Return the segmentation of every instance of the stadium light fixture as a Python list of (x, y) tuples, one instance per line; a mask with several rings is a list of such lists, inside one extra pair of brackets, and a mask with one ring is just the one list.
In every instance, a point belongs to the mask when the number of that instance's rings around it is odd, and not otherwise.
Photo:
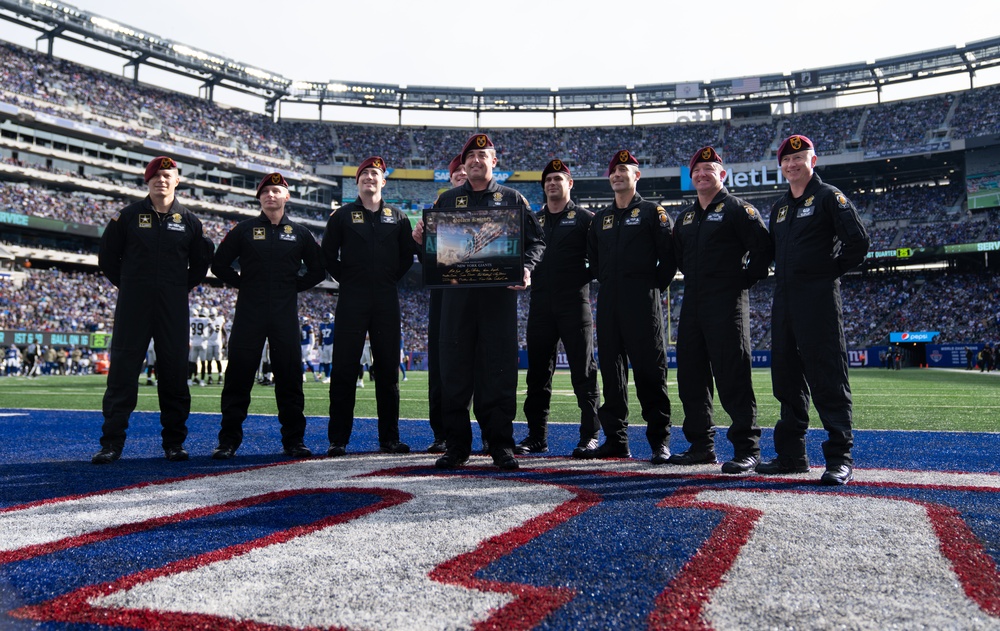
[(119, 24), (109, 19), (97, 16), (91, 16), (90, 20), (92, 24), (101, 28), (129, 36), (135, 36), (138, 34), (134, 30)]

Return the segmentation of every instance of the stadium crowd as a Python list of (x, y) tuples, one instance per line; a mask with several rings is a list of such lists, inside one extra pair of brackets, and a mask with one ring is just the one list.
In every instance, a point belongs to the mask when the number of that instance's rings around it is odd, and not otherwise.
[[(381, 155), (392, 164), (430, 168), (443, 167), (472, 130), (273, 120), (267, 116), (224, 106), (192, 96), (161, 90), (8, 43), (0, 43), (6, 61), (0, 71), (0, 99), (30, 109), (110, 128), (141, 138), (149, 137), (228, 158), (239, 158), (262, 164), (283, 167), (317, 164), (355, 164), (371, 153)], [(994, 86), (964, 92), (904, 101), (754, 119), (739, 123), (727, 122), (587, 128), (483, 129), (496, 140), (500, 170), (536, 170), (554, 156), (563, 158), (582, 174), (597, 175), (603, 170), (605, 156), (623, 146), (630, 146), (645, 166), (672, 167), (686, 162), (688, 148), (713, 144), (732, 162), (772, 159), (778, 141), (792, 129), (818, 141), (820, 154), (848, 151), (870, 151), (994, 133), (1000, 118)]]
[[(332, 164), (354, 165), (370, 154), (381, 154), (391, 165), (442, 168), (473, 130), (273, 120), (269, 117), (140, 84), (8, 43), (0, 43), (5, 62), (0, 69), (0, 100), (25, 108), (109, 128), (140, 138), (149, 137), (212, 154), (280, 167)], [(778, 140), (794, 130), (817, 141), (819, 155), (921, 145), (933, 140), (962, 138), (1000, 132), (999, 88), (990, 87), (908, 101), (736, 121), (677, 123), (666, 125), (488, 130), (496, 145), (500, 170), (536, 170), (551, 158), (560, 157), (580, 175), (601, 175), (608, 155), (627, 145), (645, 167), (670, 167), (687, 164), (691, 147), (714, 144), (730, 163), (773, 159)], [(941, 320), (942, 341), (964, 342), (999, 337), (988, 297), (998, 294), (996, 277), (929, 273), (922, 279), (904, 274), (852, 276), (844, 280), (845, 328), (849, 345), (857, 347), (880, 342), (889, 329)], [(870, 227), (874, 250), (898, 247), (925, 247), (1000, 239), (1000, 212), (962, 214), (965, 190), (958, 180), (944, 186), (907, 186), (872, 192), (847, 191)], [(23, 285), (0, 280), (0, 329), (111, 331), (116, 290), (99, 275), (53, 270), (30, 270)], [(101, 227), (128, 200), (45, 188), (42, 183), (16, 184), (0, 181), (0, 211)], [(415, 353), (426, 351), (428, 292), (411, 282), (401, 290), (404, 344)], [(412, 211), (429, 205), (442, 189), (441, 183), (390, 179), (384, 197)], [(751, 290), (751, 338), (755, 349), (768, 347), (772, 284), (765, 280)], [(191, 302), (231, 314), (236, 293), (214, 285), (201, 285)], [(317, 319), (335, 310), (336, 296), (322, 290), (300, 294), (300, 312)], [(235, 223), (233, 218), (199, 211), (207, 235), (217, 244)], [(3, 156), (3, 162), (121, 185), (120, 181)], [(663, 311), (675, 327), (684, 284), (675, 282)], [(521, 294), (518, 307), (520, 348), (524, 348), (528, 295)], [(511, 183), (537, 207), (542, 203), (539, 185)], [(295, 215), (324, 221), (325, 212), (296, 209)], [(349, 178), (344, 180), (344, 199), (357, 194)], [(770, 202), (756, 202), (766, 220)], [(233, 206), (257, 207), (250, 199)]]

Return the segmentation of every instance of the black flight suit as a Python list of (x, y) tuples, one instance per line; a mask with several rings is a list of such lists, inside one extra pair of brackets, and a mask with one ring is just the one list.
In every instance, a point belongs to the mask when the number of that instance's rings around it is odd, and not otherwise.
[(99, 268), (119, 290), (110, 349), (110, 366), (102, 408), (104, 420), (100, 445), (121, 450), (125, 442), (129, 416), (137, 404), (138, 379), (150, 340), (155, 341), (162, 444), (164, 448), (181, 447), (187, 435), (186, 423), (190, 410), (190, 394), (187, 384), (188, 331), (189, 319), (188, 292), (205, 278), (215, 246), (204, 234), (200, 220), (175, 199), (168, 213), (161, 215), (155, 211), (150, 198), (146, 197), (114, 215), (102, 235), (99, 252)]
[(718, 388), (720, 402), (733, 421), (726, 435), (734, 447), (736, 460), (748, 455), (759, 456), (760, 429), (757, 424), (757, 408), (751, 380), (752, 361), (749, 316), (749, 287), (767, 276), (771, 258), (769, 235), (760, 215), (753, 206), (722, 188), (705, 210), (697, 201), (678, 216), (673, 232), (674, 254), (679, 269), (684, 275), (684, 294), (676, 343), (678, 391), (685, 414), (683, 430), (694, 451), (714, 451), (713, 396), (713, 374)]
[(597, 380), (597, 364), (594, 357), (593, 324), (589, 294), (590, 273), (586, 264), (587, 235), (594, 214), (569, 202), (559, 214), (550, 214), (545, 206), (537, 215), (543, 229), (546, 247), (542, 259), (533, 271), (526, 336), (527, 342), (528, 368), (526, 380), (527, 392), (523, 407), (530, 437), (546, 440), (558, 340), (562, 339), (571, 373), (572, 384), (581, 413), (580, 438), (585, 441), (597, 437), (600, 427), (597, 414), (599, 391)]
[[(287, 214), (274, 226), (263, 212), (258, 217), (242, 221), (227, 234), (217, 249), (211, 268), (216, 277), (239, 290), (228, 346), (228, 361), (221, 401), (222, 420), (218, 444), (239, 447), (243, 437), (242, 424), (248, 413), (255, 372), (260, 362), (265, 340), (269, 342), (270, 362), (274, 376), (275, 392), (283, 446), (287, 449), (302, 443), (305, 429), (304, 398), (302, 387), (300, 332), (298, 317), (297, 293), (309, 289), (325, 279), (325, 268), (321, 249), (308, 229), (289, 220)], [(238, 261), (238, 273), (232, 266)], [(304, 264), (305, 273), (299, 273)]]
[(628, 403), (627, 396), (628, 367), (630, 361), (643, 417), (647, 424), (646, 436), (654, 450), (668, 441), (670, 428), (670, 404), (666, 386), (667, 364), (661, 298), (676, 272), (671, 235), (673, 223), (663, 208), (636, 194), (626, 208), (620, 209), (613, 203), (595, 214), (588, 237), (588, 256), (591, 273), (601, 283), (597, 301), (597, 338), (604, 403), (599, 410), (600, 422), (608, 442), (627, 446)]
[[(505, 287), (457, 288), (443, 289), (439, 341), (443, 415), (448, 452), (467, 456), (471, 451), (472, 434), (469, 410), (474, 394), (477, 400), (476, 415), (494, 458), (512, 454), (514, 445), (512, 424), (516, 414), (516, 396), (518, 373), (517, 292)], [(532, 271), (542, 256), (544, 243), (540, 225), (523, 195), (515, 190), (498, 184), (494, 178), (484, 191), (473, 191), (469, 182), (443, 193), (435, 204), (435, 208), (473, 210), (494, 207), (516, 207), (522, 210), (522, 247), (524, 267)]]
[(331, 444), (347, 446), (352, 431), (356, 398), (356, 379), (366, 333), (370, 333), (373, 365), (381, 367), (375, 374), (379, 443), (385, 444), (399, 441), (399, 390), (398, 371), (401, 336), (401, 317), (397, 283), (412, 265), (416, 248), (409, 219), (399, 210), (385, 205), (383, 200), (377, 212), (372, 212), (356, 201), (333, 212), (328, 220), (322, 244), (327, 270), (340, 284), (334, 331), (334, 351), (331, 374), (328, 436)]
[(780, 403), (780, 417), (775, 428), (775, 446), (778, 457), (789, 463), (802, 464), (806, 461), (805, 447), (810, 397), (830, 438), (822, 444), (827, 468), (852, 463), (852, 398), (848, 378), (848, 361), (842, 321), (842, 307), (839, 277), (864, 261), (870, 244), (869, 237), (852, 203), (836, 188), (825, 184), (815, 173), (800, 198), (792, 198), (790, 190), (772, 206), (769, 228), (774, 252), (776, 284), (772, 312), (772, 378), (774, 395)]

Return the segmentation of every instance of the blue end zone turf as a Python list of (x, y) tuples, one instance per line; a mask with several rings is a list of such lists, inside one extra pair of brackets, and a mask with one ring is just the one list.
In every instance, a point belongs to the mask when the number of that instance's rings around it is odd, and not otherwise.
[[(213, 461), (219, 415), (193, 415), (189, 421), (188, 462), (170, 463), (162, 455), (157, 414), (134, 413), (123, 459), (110, 465), (92, 466), (102, 420), (98, 412), (3, 410), (0, 418), (0, 629), (138, 629), (473, 628), (521, 629), (638, 628), (1000, 628), (1000, 464), (1000, 434), (869, 431), (855, 432), (857, 479), (845, 488), (819, 486), (824, 431), (811, 429), (807, 443), (814, 470), (795, 476), (725, 476), (717, 466), (651, 466), (642, 425), (630, 428), (632, 460), (580, 461), (567, 458), (579, 439), (576, 425), (550, 424), (548, 454), (519, 457), (520, 471), (500, 472), (481, 456), (456, 471), (438, 471), (423, 450), (433, 439), (426, 420), (402, 420), (400, 437), (416, 451), (409, 455), (379, 455), (374, 419), (358, 419), (347, 458), (292, 460), (282, 455), (277, 418), (253, 415), (246, 420), (244, 442), (233, 461)], [(326, 454), (326, 418), (309, 418), (305, 443), (319, 456)], [(716, 439), (720, 463), (733, 455), (722, 429)], [(773, 456), (772, 431), (766, 428), (761, 442), (765, 459)], [(671, 450), (687, 448), (680, 428), (674, 428)], [(514, 432), (521, 439), (527, 430), (520, 422)]]
[[(154, 479), (147, 476), (188, 475), (288, 460), (281, 453), (279, 425), (275, 416), (250, 415), (244, 424), (245, 439), (233, 461), (211, 461), (208, 456), (217, 443), (219, 415), (192, 414), (188, 422), (189, 435), (185, 445), (192, 457), (188, 463), (168, 463), (163, 459), (158, 414), (138, 412), (132, 415), (123, 460), (128, 466), (101, 467), (89, 465), (90, 456), (98, 450), (102, 418), (99, 412), (7, 409), (0, 412), (0, 479), (3, 483), (0, 506), (27, 501), (23, 496), (38, 493), (46, 497), (42, 481), (53, 475), (60, 479), (67, 477), (93, 478), (118, 485)], [(857, 467), (913, 470), (1000, 473), (1000, 433), (864, 431), (855, 431), (854, 459)], [(549, 456), (569, 456), (579, 439), (577, 425), (554, 423), (549, 425)], [(356, 419), (348, 453), (377, 452), (378, 448), (375, 419)], [(425, 420), (400, 420), (401, 440), (420, 453), (432, 442), (432, 434)], [(326, 417), (309, 417), (304, 443), (318, 456), (324, 455), (328, 445)], [(644, 426), (630, 426), (630, 446), (634, 459), (647, 460), (651, 454), (644, 435)], [(807, 448), (812, 466), (824, 465), (821, 445), (826, 433), (813, 427), (809, 433)], [(715, 438), (720, 463), (734, 455), (723, 427)], [(772, 430), (765, 427), (760, 443), (764, 459), (774, 457)], [(670, 448), (675, 453), (688, 448), (680, 428), (673, 427)], [(525, 437), (527, 428), (524, 423), (515, 423), (515, 441)], [(474, 450), (479, 449), (479, 432), (474, 423)], [(30, 489), (27, 493), (16, 491), (21, 484)], [(105, 478), (114, 470), (114, 481)], [(23, 497), (15, 501), (10, 493)]]

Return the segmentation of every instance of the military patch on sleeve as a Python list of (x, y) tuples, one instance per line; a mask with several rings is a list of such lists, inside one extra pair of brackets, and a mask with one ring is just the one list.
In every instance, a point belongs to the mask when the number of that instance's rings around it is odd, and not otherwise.
[(662, 227), (663, 226), (667, 225), (669, 220), (667, 214), (665, 210), (662, 206), (657, 206), (656, 209), (659, 221)]
[(848, 208), (850, 204), (847, 199), (841, 191), (836, 191), (835, 197), (837, 201), (840, 208), (844, 209)]
[(117, 221), (120, 217), (121, 215), (120, 211), (116, 211), (111, 217), (112, 222), (113, 221)]
[(752, 206), (747, 203), (744, 207), (747, 214), (750, 219), (756, 219), (758, 215), (756, 209)]

